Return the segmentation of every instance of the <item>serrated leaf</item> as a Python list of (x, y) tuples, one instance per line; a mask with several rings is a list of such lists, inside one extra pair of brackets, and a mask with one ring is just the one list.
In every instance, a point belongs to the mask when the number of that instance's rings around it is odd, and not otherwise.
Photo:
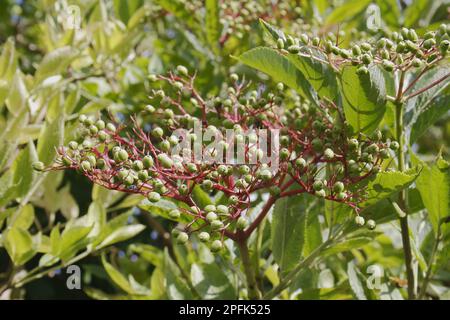
[(355, 296), (358, 300), (367, 300), (367, 298), (364, 291), (363, 285), (358, 277), (356, 267), (353, 261), (352, 261), (347, 264), (347, 274), (349, 281), (350, 285)]
[[(335, 73), (329, 65), (310, 57), (297, 54), (289, 54), (287, 57), (305, 77), (321, 98), (326, 98), (332, 101), (337, 101), (339, 95), (338, 92), (338, 85)], [(325, 57), (319, 52), (310, 50), (307, 54), (324, 59)]]
[(271, 36), (274, 41), (276, 41), (281, 38), (284, 42), (286, 40), (286, 36), (285, 36), (284, 32), (279, 29), (268, 23), (262, 19), (259, 19), (259, 21), (263, 29)]
[(341, 92), (343, 103), (344, 111), (346, 119), (353, 128), (355, 132), (362, 132), (368, 134), (372, 133), (376, 129), (383, 118), (386, 108), (386, 96), (385, 81), (382, 72), (375, 66), (370, 67), (368, 74), (359, 75), (356, 73), (357, 67), (348, 65), (344, 67), (340, 79)]
[(283, 83), (295, 90), (304, 97), (317, 104), (317, 94), (306, 78), (289, 59), (273, 49), (265, 47), (258, 47), (244, 53), (238, 57), (239, 61), (247, 65), (271, 76), (275, 80)]
[(417, 177), (420, 171), (420, 167), (416, 167), (409, 170), (405, 172), (381, 172), (379, 173), (367, 183), (367, 197), (365, 201), (361, 204), (361, 207), (367, 207), (374, 204), (383, 199), (387, 198), (408, 187)]
[(277, 200), (273, 211), (271, 227), (271, 239), (273, 256), (283, 272), (287, 272), (293, 268), (301, 259), (303, 250), (306, 240), (306, 232), (307, 222), (311, 201), (310, 197), (301, 194), (300, 196), (286, 197)]
[(450, 164), (446, 161), (440, 158), (431, 167), (419, 160), (416, 156), (412, 156), (413, 163), (420, 164), (424, 167), (416, 181), (416, 185), (422, 198), (424, 204), (427, 209), (429, 218), (435, 234), (437, 233), (441, 219), (450, 216)]
[(204, 299), (213, 300), (218, 299), (222, 300), (235, 299), (236, 297), (236, 293), (229, 280), (221, 269), (215, 264), (200, 264), (194, 263), (191, 267), (191, 279), (192, 283), (196, 290), (201, 296)]

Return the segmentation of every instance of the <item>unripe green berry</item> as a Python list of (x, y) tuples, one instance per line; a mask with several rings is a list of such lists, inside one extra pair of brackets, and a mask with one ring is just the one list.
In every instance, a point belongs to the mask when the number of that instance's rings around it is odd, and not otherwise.
[(322, 190), (324, 186), (322, 181), (320, 180), (316, 180), (315, 182), (314, 180), (313, 187), (313, 188), (315, 191)]
[(132, 166), (134, 170), (139, 171), (143, 169), (144, 167), (143, 163), (141, 163), (143, 162), (139, 160), (135, 160), (133, 163), (133, 166)]
[(204, 211), (207, 212), (215, 212), (216, 210), (216, 206), (214, 205), (207, 205), (206, 207), (205, 205)]
[(392, 72), (394, 70), (395, 64), (390, 61), (385, 59), (384, 61), (383, 59), (382, 65), (385, 70), (389, 72)]
[(367, 148), (367, 152), (371, 154), (374, 154), (378, 152), (379, 150), (379, 148), (377, 144), (374, 143), (370, 145)]
[(339, 181), (337, 182), (333, 185), (333, 190), (335, 193), (339, 193), (343, 191), (344, 189), (344, 183), (343, 183)]
[(210, 180), (207, 179), (202, 182), (202, 186), (206, 191), (210, 191), (213, 187), (213, 182)]
[(365, 66), (361, 66), (357, 68), (356, 73), (359, 75), (364, 75), (369, 73), (369, 71), (367, 67)]
[(144, 108), (145, 111), (151, 114), (155, 112), (156, 110), (156, 108), (152, 105), (148, 104), (150, 105), (146, 105)]
[(376, 222), (374, 220), (370, 219), (367, 221), (367, 225), (368, 229), (373, 230), (376, 228)]
[(98, 129), (95, 125), (91, 125), (89, 128), (89, 133), (92, 135), (96, 135), (98, 133)]
[(159, 201), (161, 197), (159, 193), (153, 191), (149, 193), (147, 197), (150, 202), (155, 203)]
[(85, 160), (83, 161), (82, 161), (80, 165), (82, 170), (85, 171), (90, 171), (92, 169), (91, 164), (89, 161)]
[(78, 121), (81, 123), (84, 123), (86, 121), (87, 117), (86, 115), (82, 114), (78, 117)]
[(159, 162), (164, 168), (168, 169), (172, 167), (173, 165), (173, 161), (167, 154), (163, 153), (160, 153), (157, 158)]
[(214, 240), (211, 245), (211, 251), (214, 252), (218, 252), (222, 250), (223, 246), (222, 242), (219, 240)]
[(178, 209), (174, 209), (170, 210), (168, 215), (169, 215), (170, 218), (175, 220), (180, 218), (181, 213), (180, 212)]
[(296, 45), (293, 45), (289, 46), (287, 50), (288, 50), (288, 52), (292, 54), (296, 54), (300, 52), (300, 47)]
[(43, 171), (45, 167), (44, 163), (39, 161), (32, 163), (33, 170), (34, 169), (36, 171)]
[(76, 150), (78, 147), (78, 143), (75, 141), (70, 141), (68, 145), (71, 150)]
[(177, 237), (176, 239), (178, 244), (182, 245), (183, 244), (187, 243), (187, 242), (189, 239), (189, 237), (187, 233), (185, 232), (180, 232)]
[(370, 65), (368, 64), (372, 63), (372, 58), (369, 54), (365, 53), (367, 54), (362, 55), (362, 62), (366, 65)]
[(284, 43), (283, 39), (279, 38), (277, 41), (277, 48), (279, 49), (283, 49), (284, 47)]
[(326, 191), (322, 189), (323, 190), (319, 190), (315, 192), (315, 195), (319, 197), (323, 197), (322, 198), (326, 196)]
[(266, 169), (262, 170), (259, 174), (259, 178), (260, 178), (264, 181), (270, 181), (268, 180), (272, 179), (272, 174), (270, 170)]
[(359, 226), (363, 226), (365, 223), (365, 219), (363, 217), (358, 215), (358, 216), (355, 217), (355, 223)]
[(207, 232), (201, 232), (198, 237), (199, 237), (199, 240), (204, 243), (209, 241), (210, 239), (210, 234)]
[(238, 203), (239, 202), (239, 198), (236, 196), (234, 195), (230, 197), (229, 200), (232, 205), (234, 205)]
[(153, 166), (154, 165), (154, 161), (152, 157), (148, 155), (144, 157), (142, 161), (143, 166), (147, 169)]
[(305, 168), (306, 166), (306, 160), (302, 158), (297, 158), (299, 159), (296, 159), (295, 163), (298, 168), (301, 169)]
[(113, 125), (115, 124), (109, 123), (106, 125), (106, 129), (111, 132), (115, 132), (116, 131), (116, 127)]
[(157, 138), (161, 138), (164, 134), (164, 132), (162, 128), (161, 127), (157, 127), (153, 129), (151, 133), (153, 137)]
[(329, 149), (331, 148), (326, 148), (328, 149), (325, 149), (324, 154), (325, 159), (329, 160), (333, 159), (335, 155), (333, 151), (334, 150)]
[(138, 173), (138, 179), (144, 182), (148, 180), (148, 172), (145, 170), (140, 170)]
[(102, 120), (98, 120), (95, 124), (96, 127), (100, 130), (106, 129), (105, 128), (105, 122)]
[(188, 70), (185, 66), (181, 65), (178, 65), (176, 69), (177, 69), (177, 72), (181, 75), (187, 76), (188, 74)]
[(236, 223), (236, 226), (238, 230), (243, 230), (247, 227), (248, 223), (248, 221), (245, 217), (241, 216), (242, 217), (239, 217)]
[(389, 146), (391, 150), (395, 151), (399, 149), (399, 143), (395, 141), (392, 141)]
[(224, 226), (222, 221), (218, 220), (213, 220), (211, 223), (211, 229), (214, 231), (216, 231), (223, 228), (223, 226)]
[(223, 205), (218, 205), (216, 209), (218, 214), (227, 215), (229, 212), (229, 210), (227, 206)]
[(129, 155), (128, 154), (126, 150), (122, 149), (119, 151), (118, 151), (117, 155), (117, 159), (120, 161), (124, 161), (128, 160)]
[(346, 197), (347, 196), (345, 192), (341, 192), (337, 194), (336, 197), (337, 200), (344, 200)]

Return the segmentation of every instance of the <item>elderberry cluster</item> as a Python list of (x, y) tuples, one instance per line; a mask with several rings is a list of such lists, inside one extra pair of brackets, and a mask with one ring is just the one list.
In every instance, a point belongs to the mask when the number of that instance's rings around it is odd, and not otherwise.
[[(195, 88), (195, 77), (183, 66), (178, 66), (175, 72), (150, 76), (155, 87), (149, 96), (151, 104), (144, 106), (139, 114), (128, 122), (120, 122), (113, 118), (108, 121), (80, 114), (76, 139), (59, 148), (56, 162), (47, 168), (40, 162), (34, 164), (35, 170), (77, 170), (93, 182), (108, 189), (144, 195), (150, 203), (158, 204), (163, 198), (172, 199), (178, 208), (168, 211), (168, 218), (184, 223), (176, 228), (175, 235), (178, 243), (185, 243), (193, 232), (198, 232), (199, 241), (210, 243), (211, 251), (220, 251), (224, 237), (235, 238), (242, 234), (250, 233), (260, 221), (249, 221), (247, 214), (252, 204), (251, 194), (269, 192), (271, 200), (305, 193), (349, 205), (359, 214), (358, 203), (364, 200), (365, 192), (361, 182), (382, 170), (382, 164), (398, 146), (397, 142), (384, 140), (379, 130), (372, 136), (353, 136), (340, 110), (330, 101), (315, 105), (286, 90), (280, 82), (274, 91), (254, 87), (236, 74), (230, 75), (230, 83), (216, 96), (203, 97)], [(195, 197), (196, 188), (213, 195), (224, 194), (221, 204), (203, 206)], [(263, 131), (269, 136), (265, 145), (261, 145)], [(212, 149), (211, 140), (205, 141), (204, 136), (215, 137)], [(358, 215), (356, 223), (365, 224), (363, 218)], [(200, 157), (195, 153), (196, 147), (201, 151)], [(373, 220), (368, 225), (370, 229), (375, 226)]]
[(450, 46), (450, 26), (442, 24), (438, 30), (426, 32), (421, 39), (414, 29), (402, 28), (400, 32), (385, 32), (385, 36), (380, 37), (372, 41), (363, 41), (352, 44), (350, 48), (343, 48), (339, 46), (339, 38), (334, 35), (322, 38), (304, 33), (297, 38), (291, 36), (279, 37), (276, 43), (276, 47), (286, 53), (315, 56), (317, 58), (317, 52), (322, 54), (320, 58), (336, 67), (344, 63), (350, 63), (358, 67), (357, 72), (360, 74), (368, 74), (370, 66), (375, 64), (379, 65), (388, 72), (392, 72), (398, 70), (407, 70), (411, 68), (422, 69), (430, 66), (446, 57)]

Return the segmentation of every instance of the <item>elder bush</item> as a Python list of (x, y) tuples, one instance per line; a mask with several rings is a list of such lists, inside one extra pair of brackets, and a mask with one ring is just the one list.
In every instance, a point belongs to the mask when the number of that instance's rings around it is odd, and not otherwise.
[[(421, 1), (391, 5), (389, 1), (334, 2), (306, 1), (299, 6), (295, 1), (128, 1), (41, 1), (31, 4), (8, 3), (8, 18), (0, 26), (9, 39), (4, 38), (0, 60), (0, 149), (0, 262), (0, 294), (5, 298), (43, 298), (32, 286), (53, 288), (66, 297), (88, 297), (98, 299), (444, 299), (449, 295), (448, 283), (449, 223), (448, 104), (450, 26), (443, 15), (445, 4), (428, 5)], [(74, 294), (58, 284), (67, 266), (75, 264), (82, 268), (82, 289)]]

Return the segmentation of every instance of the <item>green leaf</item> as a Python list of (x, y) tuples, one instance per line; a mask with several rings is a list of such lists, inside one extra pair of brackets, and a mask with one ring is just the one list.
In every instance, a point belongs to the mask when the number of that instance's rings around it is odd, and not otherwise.
[[(321, 98), (326, 98), (332, 101), (336, 101), (338, 98), (338, 85), (335, 73), (329, 65), (310, 57), (297, 54), (288, 54), (288, 58), (306, 78)], [(324, 55), (316, 51), (313, 51), (307, 54), (324, 59)]]
[(15, 38), (11, 37), (4, 43), (2, 53), (0, 57), (0, 79), (4, 79), (8, 82), (12, 79), (17, 69), (18, 57), (15, 46), (14, 39)]
[(140, 224), (135, 224), (133, 225), (123, 226), (115, 230), (109, 235), (98, 245), (97, 249), (100, 249), (115, 243), (127, 240), (135, 236), (145, 229), (145, 226)]
[(142, 5), (143, 1), (141, 0), (130, 0), (126, 1), (118, 0), (114, 0), (113, 5), (114, 5), (114, 9), (116, 16), (120, 18), (121, 21), (125, 24), (127, 24), (130, 18), (138, 8)]
[(31, 165), (38, 160), (37, 152), (34, 145), (32, 141), (30, 141), (27, 146), (19, 154), (15, 160), (11, 169), (14, 173), (13, 183), (16, 185), (15, 190), (15, 196), (20, 198), (26, 195), (31, 188), (33, 184), (36, 174)]
[(194, 263), (191, 267), (191, 281), (197, 291), (203, 299), (211, 300), (218, 299), (223, 300), (236, 299), (236, 293), (229, 280), (217, 264), (200, 264)]
[(170, 257), (168, 253), (167, 248), (164, 253), (164, 270), (166, 282), (166, 291), (169, 299), (174, 300), (180, 300), (193, 299), (193, 296), (188, 286), (182, 277), (176, 265)]
[(306, 232), (308, 217), (312, 205), (311, 196), (300, 195), (299, 196), (285, 197), (278, 200), (275, 204), (272, 220), (271, 229), (271, 239), (273, 256), (283, 272), (287, 272), (293, 268), (301, 259), (306, 239)]
[(286, 38), (286, 37), (283, 31), (280, 30), (272, 25), (268, 23), (262, 19), (259, 19), (259, 21), (262, 27), (272, 38), (275, 42), (280, 38), (284, 40), (285, 42)]
[(72, 226), (74, 227), (66, 227), (66, 228), (61, 235), (60, 241), (60, 245), (59, 256), (62, 260), (68, 260), (75, 255), (77, 251), (78, 251), (86, 245), (85, 239), (93, 227)]
[(373, 237), (363, 236), (359, 236), (361, 237), (356, 237), (347, 239), (341, 242), (334, 244), (323, 251), (322, 256), (324, 257), (337, 254), (337, 253), (349, 251), (354, 249), (358, 249), (369, 243), (373, 241)]
[(219, 21), (220, 17), (219, 18), (220, 13), (219, 2), (218, 0), (206, 0), (205, 3), (206, 14), (205, 19), (205, 23), (206, 37), (209, 44), (212, 48), (212, 51), (217, 54), (219, 51), (219, 41), (221, 34), (221, 25)]
[(372, 0), (348, 0), (350, 1), (345, 1), (345, 3), (339, 6), (327, 17), (325, 21), (325, 25), (331, 25), (340, 23), (351, 19), (355, 19), (355, 16), (359, 14), (365, 10), (371, 1)]
[[(411, 130), (410, 141), (411, 143), (416, 141), (426, 130), (430, 126), (442, 116), (446, 114), (449, 108), (450, 82), (450, 77), (430, 88), (412, 98), (408, 99), (405, 107), (406, 111), (404, 117), (404, 122), (407, 128)], [(407, 93), (411, 94), (419, 91), (426, 87), (430, 84), (440, 80), (449, 74), (449, 64), (445, 64), (428, 71), (423, 75), (420, 78)], [(415, 73), (414, 77), (419, 76), (419, 73)]]
[(15, 74), (9, 89), (9, 93), (6, 101), (6, 105), (8, 109), (13, 115), (18, 116), (21, 111), (22, 113), (27, 104), (28, 95), (28, 91), (24, 81), (23, 76), (19, 70)]
[(50, 122), (46, 122), (39, 136), (37, 148), (39, 159), (41, 161), (45, 164), (48, 165), (52, 162), (55, 156), (56, 152), (56, 148), (63, 143), (64, 129), (64, 113), (65, 112), (61, 111), (57, 118)]
[(5, 247), (9, 255), (16, 266), (22, 265), (32, 258), (36, 254), (36, 250), (34, 242), (32, 237), (28, 231), (17, 227), (13, 227), (5, 232), (4, 237), (5, 237), (4, 242)]
[(305, 98), (306, 98), (317, 104), (317, 94), (306, 78), (288, 58), (277, 51), (273, 49), (265, 47), (258, 47), (244, 53), (238, 57), (239, 61), (247, 65), (271, 76), (274, 80), (285, 84), (295, 90)]
[(358, 300), (367, 300), (367, 298), (365, 294), (363, 285), (360, 280), (357, 273), (356, 267), (353, 261), (352, 261), (347, 264), (347, 273), (350, 285), (353, 292), (355, 296)]
[(106, 259), (105, 255), (102, 255), (102, 264), (108, 275), (119, 288), (126, 292), (130, 294), (134, 294), (135, 292), (131, 285), (125, 276), (120, 273), (116, 268), (106, 261)]
[(447, 86), (446, 90), (442, 94), (435, 97), (428, 103), (426, 107), (421, 110), (419, 114), (413, 122), (410, 135), (410, 143), (414, 142), (424, 134), (426, 130), (438, 120), (442, 117), (447, 114), (450, 109), (450, 86)]
[(186, 24), (190, 29), (194, 30), (199, 28), (200, 24), (195, 20), (194, 15), (190, 11), (186, 10), (184, 2), (177, 0), (155, 0), (155, 2), (165, 10), (171, 13), (182, 23)]
[(17, 216), (15, 220), (11, 226), (13, 228), (19, 228), (24, 230), (28, 230), (34, 222), (35, 214), (34, 208), (32, 204), (28, 204), (22, 207), (18, 207), (19, 213), (18, 211)]
[(347, 120), (353, 128), (355, 132), (371, 133), (376, 129), (383, 118), (386, 108), (386, 96), (385, 81), (382, 73), (376, 65), (371, 67), (368, 74), (360, 75), (356, 73), (357, 68), (354, 66), (344, 66), (340, 79), (344, 111)]
[(424, 166), (419, 176), (416, 181), (416, 185), (422, 198), (424, 204), (427, 209), (431, 224), (436, 235), (442, 218), (450, 216), (450, 164), (446, 161), (440, 158), (430, 167), (415, 156), (412, 156), (413, 163), (420, 164)]
[(410, 3), (406, 9), (404, 15), (404, 23), (405, 27), (411, 27), (417, 25), (420, 19), (421, 19), (426, 16), (427, 15), (425, 15), (429, 8), (434, 2), (438, 3), (442, 3), (442, 0), (436, 0), (432, 1), (426, 0), (415, 0)]
[(419, 173), (419, 167), (415, 167), (405, 172), (382, 172), (378, 173), (375, 177), (370, 180), (367, 185), (367, 196), (366, 200), (362, 203), (362, 207), (367, 207), (374, 204), (383, 199), (387, 198), (408, 187), (417, 177)]
[(62, 73), (70, 64), (78, 54), (74, 48), (67, 46), (65, 47), (58, 48), (50, 52), (44, 57), (42, 61), (39, 65), (36, 71), (35, 76), (35, 83), (39, 84), (48, 77)]
[(156, 267), (162, 267), (163, 257), (163, 252), (158, 248), (154, 246), (145, 244), (130, 244), (129, 249), (133, 252), (139, 254), (141, 258), (142, 258)]

